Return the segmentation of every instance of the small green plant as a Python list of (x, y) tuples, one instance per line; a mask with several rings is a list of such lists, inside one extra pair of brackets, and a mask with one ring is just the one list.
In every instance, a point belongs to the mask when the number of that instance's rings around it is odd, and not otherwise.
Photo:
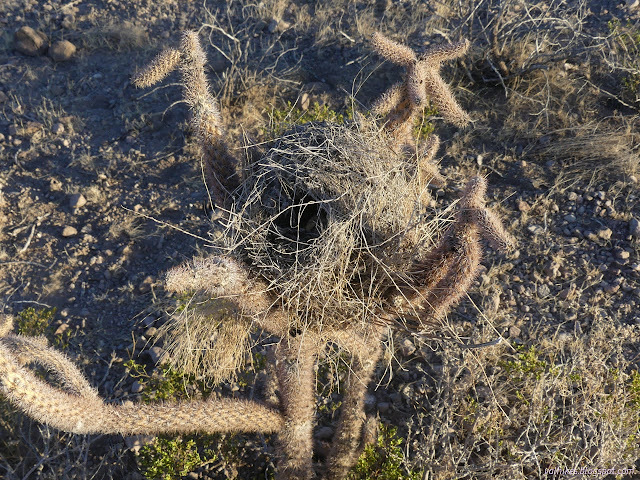
[(640, 410), (640, 373), (637, 369), (631, 372), (631, 373), (628, 387), (631, 399), (631, 406), (636, 410)]
[[(173, 400), (186, 399), (193, 396), (192, 390), (199, 391), (204, 394), (207, 390), (206, 386), (204, 382), (198, 381), (192, 376), (181, 373), (169, 366), (162, 366), (156, 371), (151, 374), (147, 373), (147, 367), (143, 364), (137, 363), (135, 360), (131, 359), (123, 364), (129, 371), (129, 375), (137, 380), (145, 386), (142, 395), (142, 402), (149, 403), (158, 400)], [(197, 389), (191, 389), (193, 385)]]
[(402, 447), (402, 439), (397, 437), (397, 427), (381, 425), (379, 432), (377, 443), (367, 446), (359, 459), (357, 464), (353, 469), (348, 477), (349, 480), (367, 480), (371, 479), (384, 480), (420, 480), (422, 477), (422, 472), (413, 470), (409, 471), (403, 466), (404, 458)]
[(312, 122), (330, 122), (340, 124), (344, 124), (346, 120), (351, 120), (353, 117), (353, 109), (347, 108), (345, 113), (341, 113), (329, 108), (327, 104), (321, 105), (315, 101), (312, 106), (305, 111), (288, 101), (286, 107), (282, 109), (274, 109), (271, 115), (271, 134), (276, 136), (281, 134), (292, 126)]
[(640, 53), (640, 29), (629, 20), (623, 24), (618, 18), (608, 21), (608, 27), (611, 35), (615, 41), (614, 45), (619, 49), (623, 57), (622, 64), (628, 74), (622, 77), (621, 81), (622, 85), (623, 95), (629, 101), (636, 103), (640, 102), (640, 63), (638, 54)]
[(26, 336), (37, 336), (42, 335), (47, 331), (56, 312), (56, 308), (45, 308), (37, 310), (32, 307), (30, 307), (18, 313), (17, 326), (17, 333)]
[(515, 382), (521, 382), (529, 375), (533, 375), (537, 381), (539, 380), (548, 368), (548, 364), (539, 358), (539, 353), (535, 347), (527, 348), (519, 345), (517, 359), (504, 362), (501, 362), (501, 365)]
[(185, 440), (180, 437), (176, 438), (158, 437), (154, 442), (141, 448), (140, 453), (139, 463), (141, 471), (145, 477), (151, 479), (174, 480), (184, 476), (202, 464), (203, 462), (198, 452), (196, 443), (193, 439)]
[(438, 110), (434, 105), (429, 104), (427, 108), (424, 109), (423, 114), (419, 116), (413, 129), (413, 134), (416, 139), (423, 140), (427, 139), (434, 131), (434, 127), (433, 123), (429, 121), (429, 117), (436, 116), (439, 114)]

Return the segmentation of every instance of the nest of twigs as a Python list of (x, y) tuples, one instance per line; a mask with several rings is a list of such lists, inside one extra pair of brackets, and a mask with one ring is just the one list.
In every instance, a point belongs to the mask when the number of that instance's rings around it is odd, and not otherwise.
[(253, 272), (268, 280), (270, 287), (278, 296), (291, 321), (291, 328), (301, 329), (343, 326), (347, 323), (371, 321), (390, 288), (403, 277), (418, 251), (431, 244), (436, 227), (435, 221), (426, 221), (424, 203), (428, 193), (417, 172), (416, 162), (396, 147), (387, 133), (374, 127), (365, 128), (356, 123), (346, 126), (329, 123), (309, 123), (294, 128), (276, 140), (261, 159), (249, 165), (229, 221), (225, 238), (231, 255), (249, 265)]

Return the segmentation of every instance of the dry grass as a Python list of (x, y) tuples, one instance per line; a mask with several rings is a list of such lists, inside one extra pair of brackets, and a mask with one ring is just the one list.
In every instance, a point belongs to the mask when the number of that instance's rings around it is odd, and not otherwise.
[(163, 345), (167, 352), (170, 365), (177, 371), (209, 380), (216, 384), (233, 379), (245, 363), (252, 346), (250, 336), (251, 323), (241, 320), (232, 302), (222, 298), (214, 299), (191, 296), (178, 302), (178, 309), (170, 313), (170, 320), (159, 329), (157, 336), (164, 340)]
[(636, 122), (631, 119), (627, 124), (616, 130), (609, 131), (598, 124), (581, 125), (577, 127), (565, 130), (553, 132), (555, 138), (538, 151), (544, 157), (561, 162), (563, 176), (570, 180), (576, 177), (583, 179), (589, 183), (593, 181), (601, 181), (605, 175), (610, 180), (615, 177), (628, 177), (632, 175), (637, 175), (640, 170), (640, 156), (638, 152), (638, 136), (634, 129)]
[(640, 454), (637, 438), (639, 428), (640, 378), (628, 355), (629, 347), (637, 342), (638, 329), (634, 327), (614, 327), (604, 320), (598, 322), (588, 334), (581, 336), (564, 333), (542, 338), (533, 345), (523, 345), (516, 350), (500, 347), (464, 351), (445, 349), (441, 355), (442, 374), (435, 377), (434, 391), (425, 400), (429, 406), (410, 423), (416, 458), (433, 478), (543, 478), (546, 468), (632, 468)]

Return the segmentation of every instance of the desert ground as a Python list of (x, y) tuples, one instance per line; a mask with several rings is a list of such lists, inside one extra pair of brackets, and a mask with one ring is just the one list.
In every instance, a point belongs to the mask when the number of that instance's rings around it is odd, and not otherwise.
[[(208, 199), (177, 75), (149, 89), (135, 89), (130, 78), (164, 48), (178, 44), (182, 30), (196, 30), (208, 54), (207, 74), (235, 149), (241, 150), (243, 137), (267, 142), (284, 122), (339, 119), (355, 110), (365, 112), (379, 95), (402, 77), (403, 70), (373, 53), (369, 40), (375, 30), (420, 52), (434, 45), (468, 38), (472, 44), (465, 57), (443, 64), (442, 74), (474, 121), (465, 129), (449, 125), (431, 108), (421, 121), (443, 139), (436, 158), (447, 184), (433, 191), (432, 212), (444, 211), (458, 196), (466, 178), (479, 173), (489, 181), (489, 201), (517, 241), (517, 249), (506, 254), (486, 250), (481, 275), (438, 332), (428, 336), (396, 336), (388, 340), (384, 359), (367, 399), (367, 411), (383, 425), (395, 425), (397, 443), (383, 438), (351, 478), (492, 479), (585, 478), (580, 469), (612, 469), (598, 478), (640, 478), (640, 450), (640, 154), (638, 109), (640, 105), (640, 8), (636, 2), (483, 0), (479, 1), (242, 1), (3, 0), (0, 5), (0, 297), (3, 313), (14, 315), (20, 334), (43, 335), (77, 364), (109, 402), (133, 402), (193, 397), (211, 389), (222, 396), (259, 397), (266, 341), (257, 337), (251, 361), (237, 378), (214, 386), (166, 367), (162, 340), (156, 336), (176, 303), (163, 289), (164, 272), (206, 251), (215, 234), (216, 214)], [(184, 437), (75, 436), (40, 425), (18, 412), (0, 396), (0, 477), (9, 479), (144, 478), (272, 478), (275, 460), (270, 438), (259, 435), (195, 435)], [(340, 403), (340, 367), (318, 369), (318, 461), (332, 433)], [(552, 468), (569, 469), (563, 474), (548, 474)]]

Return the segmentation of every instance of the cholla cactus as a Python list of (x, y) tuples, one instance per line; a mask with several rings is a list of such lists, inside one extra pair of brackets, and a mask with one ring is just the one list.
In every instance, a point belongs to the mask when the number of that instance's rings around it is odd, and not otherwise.
[[(383, 57), (408, 68), (407, 79), (392, 88), (374, 105), (373, 112), (386, 116), (383, 126), (312, 124), (299, 126), (274, 141), (260, 161), (250, 162), (242, 172), (227, 147), (218, 106), (209, 91), (203, 68), (205, 59), (196, 34), (187, 31), (178, 49), (166, 50), (135, 78), (135, 84), (146, 87), (166, 77), (177, 66), (182, 72), (185, 98), (192, 111), (192, 125), (201, 149), (206, 182), (215, 204), (225, 206), (227, 230), (216, 254), (171, 269), (166, 276), (166, 289), (178, 293), (190, 292), (200, 300), (192, 315), (181, 319), (165, 332), (178, 363), (194, 352), (203, 352), (190, 367), (218, 381), (226, 377), (219, 369), (238, 369), (249, 343), (242, 340), (252, 331), (263, 330), (279, 338), (273, 357), (278, 399), (275, 405), (232, 399), (130, 406), (105, 404), (79, 371), (66, 357), (47, 346), (44, 339), (11, 334), (11, 317), (0, 318), (0, 392), (25, 413), (42, 422), (70, 432), (124, 434), (244, 431), (278, 432), (279, 479), (308, 479), (314, 477), (312, 435), (315, 422), (315, 365), (331, 343), (352, 357), (341, 414), (323, 475), (331, 479), (344, 478), (366, 444), (371, 424), (364, 413), (364, 398), (381, 355), (383, 338), (395, 327), (414, 332), (442, 319), (467, 291), (479, 270), (483, 237), (496, 248), (507, 248), (512, 241), (495, 214), (485, 206), (486, 179), (476, 176), (468, 181), (449, 225), (435, 242), (421, 202), (426, 185), (443, 181), (432, 162), (440, 143), (436, 136), (429, 138), (417, 160), (392, 146), (400, 133), (406, 142), (410, 123), (429, 96), (447, 120), (461, 126), (469, 120), (437, 73), (441, 62), (465, 53), (468, 42), (433, 48), (419, 58), (409, 49), (376, 33), (372, 45)], [(35, 363), (49, 370), (57, 387), (38, 378), (27, 367)], [(177, 325), (190, 321), (199, 334), (187, 337)]]

